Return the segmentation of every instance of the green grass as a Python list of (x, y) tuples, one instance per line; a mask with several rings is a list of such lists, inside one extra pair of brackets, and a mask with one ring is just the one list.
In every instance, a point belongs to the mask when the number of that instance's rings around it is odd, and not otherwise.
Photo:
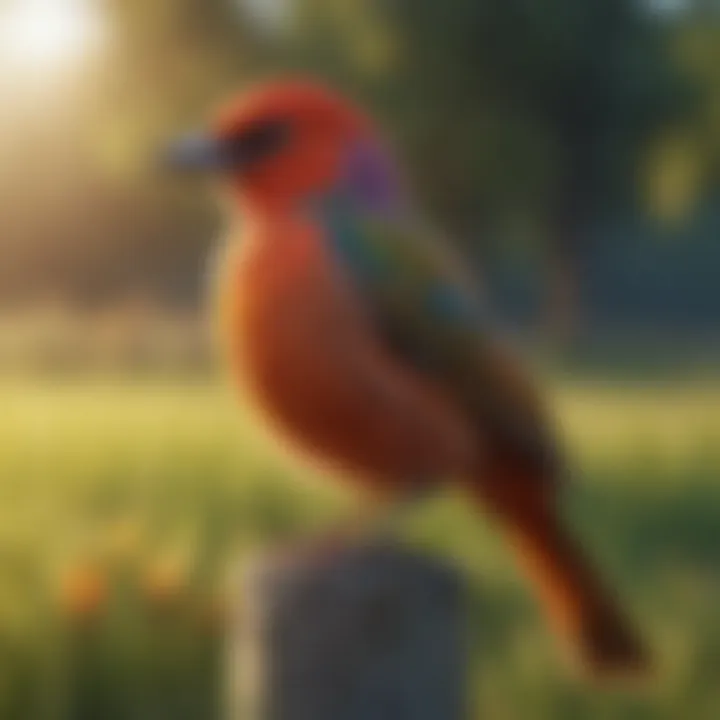
[[(253, 549), (311, 532), (352, 507), (351, 500), (277, 452), (221, 387), (200, 383), (90, 381), (65, 383), (0, 382), (0, 716), (3, 720), (107, 718), (195, 720), (219, 717), (225, 591), (228, 569)], [(637, 386), (566, 384), (555, 390), (559, 420), (570, 442), (578, 481), (568, 490), (567, 513), (648, 633), (664, 665), (659, 682), (643, 694), (593, 689), (569, 676), (557, 659), (551, 639), (501, 542), (487, 522), (477, 519), (452, 493), (419, 512), (414, 533), (418, 541), (457, 561), (467, 574), (472, 593), (471, 627), (478, 717), (496, 720), (653, 718), (712, 720), (720, 707), (720, 386)]]

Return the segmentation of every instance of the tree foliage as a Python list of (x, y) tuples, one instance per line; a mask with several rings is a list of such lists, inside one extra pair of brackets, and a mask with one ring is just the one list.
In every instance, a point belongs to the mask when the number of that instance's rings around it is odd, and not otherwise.
[[(100, 285), (108, 295), (144, 288), (175, 301), (195, 297), (197, 267), (208, 248), (202, 237), (213, 230), (207, 203), (198, 202), (198, 192), (161, 176), (156, 166), (157, 151), (171, 134), (203, 121), (213, 103), (260, 75), (285, 70), (311, 72), (333, 80), (373, 109), (398, 145), (425, 206), (466, 242), (482, 251), (490, 245), (514, 246), (579, 262), (598, 219), (634, 205), (639, 181), (650, 175), (660, 199), (677, 193), (678, 177), (694, 177), (693, 195), (714, 183), (712, 171), (678, 170), (691, 154), (707, 161), (720, 155), (717, 127), (720, 81), (717, 69), (718, 25), (675, 14), (671, 19), (649, 12), (641, 0), (371, 0), (274, 0), (271, 14), (258, 23), (259, 0), (107, 0), (110, 42), (81, 93), (67, 97), (62, 157), (43, 155), (48, 187), (57, 188), (57, 176), (73, 203), (57, 203), (35, 218), (31, 235), (37, 254), (27, 252), (26, 273), (36, 272), (52, 247), (62, 247), (62, 263), (47, 264), (45, 280), (92, 297)], [(31, 224), (16, 217), (20, 204), (35, 208), (39, 190), (31, 187), (14, 206), (2, 210), (6, 239), (18, 261), (7, 278), (0, 278), (0, 291), (22, 275), (21, 251)], [(0, 187), (15, 187), (29, 159), (21, 157), (0, 171)], [(38, 146), (54, 142), (43, 111), (37, 106)], [(671, 182), (658, 182), (658, 167), (665, 167)]]

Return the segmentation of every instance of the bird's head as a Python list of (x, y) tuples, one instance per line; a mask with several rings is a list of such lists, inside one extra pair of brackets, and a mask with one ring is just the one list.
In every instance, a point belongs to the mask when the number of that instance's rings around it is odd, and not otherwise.
[(389, 207), (400, 199), (400, 183), (393, 163), (378, 137), (370, 120), (353, 104), (323, 85), (307, 80), (295, 79), (271, 82), (241, 94), (220, 109), (207, 132), (182, 138), (171, 146), (169, 161), (173, 168), (213, 172), (221, 174), (239, 201), (254, 208), (286, 206), (342, 188), (369, 206)]

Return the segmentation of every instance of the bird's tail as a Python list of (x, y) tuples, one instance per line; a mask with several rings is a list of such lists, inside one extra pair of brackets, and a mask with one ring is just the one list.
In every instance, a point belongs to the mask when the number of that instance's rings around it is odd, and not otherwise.
[(525, 573), (533, 585), (547, 614), (555, 629), (569, 644), (570, 648), (579, 658), (583, 667), (598, 677), (615, 676), (646, 677), (651, 670), (648, 652), (632, 625), (621, 611), (615, 599), (602, 584), (578, 545), (562, 525), (555, 509), (542, 502), (500, 502), (496, 500), (492, 508), (500, 521), (513, 547)]

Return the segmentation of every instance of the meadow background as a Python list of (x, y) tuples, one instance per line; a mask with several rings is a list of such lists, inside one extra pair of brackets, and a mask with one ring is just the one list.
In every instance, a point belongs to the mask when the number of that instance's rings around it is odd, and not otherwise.
[(491, 523), (478, 520), (452, 491), (420, 510), (407, 529), (411, 541), (460, 565), (470, 585), (473, 694), (479, 718), (495, 720), (594, 719), (713, 720), (720, 716), (720, 170), (720, 9), (707, 0), (347, 0), (6, 0), (0, 4), (0, 694), (2, 720), (196, 720), (222, 717), (227, 614), (238, 566), (259, 551), (310, 535), (354, 512), (352, 499), (279, 451), (239, 406), (214, 358), (207, 267), (223, 225), (206, 187), (167, 176), (156, 161), (168, 138), (203, 121), (214, 102), (260, 78), (289, 70), (324, 76), (373, 109), (395, 140), (425, 208), (454, 235), (487, 283), (499, 315), (507, 318), (546, 386), (569, 449), (576, 477), (565, 498), (567, 517), (614, 582), (661, 657), (659, 681), (642, 693), (590, 687), (565, 673), (546, 628)]

